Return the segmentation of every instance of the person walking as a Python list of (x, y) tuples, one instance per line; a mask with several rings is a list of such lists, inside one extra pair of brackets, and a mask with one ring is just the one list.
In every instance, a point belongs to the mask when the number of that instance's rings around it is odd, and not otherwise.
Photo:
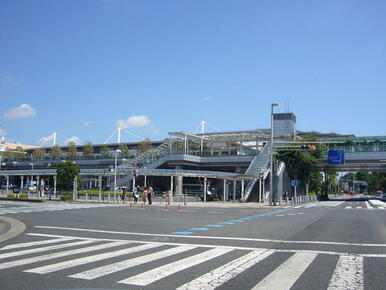
[(144, 187), (143, 192), (143, 203), (146, 204), (147, 197), (148, 191), (147, 187)]
[(133, 195), (134, 204), (137, 204), (139, 195), (138, 194), (138, 190), (135, 186), (133, 189), (132, 195)]
[(154, 191), (151, 185), (149, 185), (147, 189), (147, 196), (149, 205), (153, 204), (152, 203), (152, 196)]

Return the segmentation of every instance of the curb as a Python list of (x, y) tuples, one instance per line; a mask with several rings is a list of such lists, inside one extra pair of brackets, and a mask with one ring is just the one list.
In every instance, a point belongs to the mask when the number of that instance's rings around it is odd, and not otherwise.
[(39, 199), (34, 199), (18, 198), (12, 198), (0, 197), (0, 200), (5, 201), (12, 201), (29, 202), (45, 202), (45, 200)]
[(12, 238), (20, 234), (25, 231), (26, 227), (25, 224), (15, 219), (7, 217), (0, 217), (0, 225), (2, 224), (4, 225), (4, 229), (0, 232), (0, 242), (2, 242)]

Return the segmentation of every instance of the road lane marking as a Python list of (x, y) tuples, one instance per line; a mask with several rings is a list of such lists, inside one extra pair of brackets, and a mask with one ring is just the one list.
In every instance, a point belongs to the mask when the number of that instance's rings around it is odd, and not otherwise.
[(253, 251), (216, 269), (213, 270), (177, 288), (177, 290), (202, 289), (208, 290), (210, 289), (214, 289), (218, 287), (261, 261), (275, 252), (268, 249), (268, 251)]
[(344, 207), (347, 209), (351, 209), (353, 207), (349, 206)]
[(140, 286), (145, 286), (173, 274), (215, 258), (223, 255), (233, 250), (230, 249), (222, 249), (216, 248), (211, 250), (173, 262), (156, 268), (139, 274), (123, 280), (122, 280), (117, 283), (137, 285)]
[(333, 274), (328, 287), (328, 290), (337, 290), (341, 289), (360, 290), (364, 289), (363, 257), (353, 256), (340, 256)]
[(9, 245), (2, 248), (0, 250), (6, 250), (19, 248), (35, 246), (40, 245), (55, 243), (59, 243), (60, 242), (74, 240), (71, 238), (58, 238), (56, 239), (44, 240), (40, 241), (30, 242), (15, 244)]
[(90, 280), (110, 274), (143, 264), (181, 253), (182, 253), (193, 249), (197, 247), (185, 246), (180, 246), (154, 253), (139, 257), (133, 258), (118, 262), (103, 266), (69, 276), (68, 277), (81, 279)]
[(302, 253), (295, 253), (295, 254), (273, 271), (254, 287), (253, 286), (252, 290), (274, 290), (279, 289), (283, 290), (290, 289), (293, 285), (307, 268), (314, 260), (317, 254)]
[(371, 207), (368, 201), (365, 201), (366, 207), (369, 209), (373, 209), (373, 207)]
[[(49, 254), (44, 255), (35, 257), (22, 259), (3, 263), (0, 263), (0, 269), (4, 269), (23, 265), (44, 261), (57, 258), (62, 257), (83, 253), (109, 248), (122, 245), (128, 244), (128, 242), (124, 241), (120, 241), (122, 242), (114, 242), (83, 248), (78, 249), (74, 249), (66, 251)], [(95, 242), (91, 240), (90, 242)]]
[[(111, 231), (91, 229), (71, 228), (63, 227), (41, 226), (34, 226), (35, 228), (54, 229), (87, 232), (104, 233), (108, 234), (129, 235), (147, 236), (154, 237), (171, 237), (175, 238), (178, 237), (182, 239), (202, 239), (225, 240), (245, 241), (262, 242), (274, 243), (297, 244), (314, 244), (337, 245), (347, 246), (370, 247), (386, 247), (386, 243), (384, 244), (375, 244), (353, 243), (339, 242), (317, 241), (305, 241), (283, 240), (266, 239), (248, 238), (233, 237), (201, 236), (183, 236), (168, 234), (161, 234), (141, 233), (131, 232)], [(67, 236), (58, 235), (40, 234), (33, 234), (29, 233), (26, 235), (38, 235), (48, 237), (69, 237)], [(82, 239), (81, 237), (69, 236), (75, 239)], [(113, 240), (111, 239), (96, 239), (99, 240)]]
[(49, 273), (77, 266), (114, 257), (135, 253), (137, 252), (155, 248), (162, 246), (155, 244), (145, 244), (129, 248), (93, 255), (76, 259), (69, 260), (62, 262), (57, 263), (35, 268), (26, 270), (24, 272), (43, 274)]
[(65, 248), (69, 247), (82, 245), (87, 244), (93, 243), (96, 241), (88, 240), (84, 240), (82, 241), (81, 241), (69, 243), (45, 247), (36, 248), (25, 250), (17, 251), (1, 254), (0, 255), (0, 259), (2, 259), (19, 256), (24, 255), (52, 250)]

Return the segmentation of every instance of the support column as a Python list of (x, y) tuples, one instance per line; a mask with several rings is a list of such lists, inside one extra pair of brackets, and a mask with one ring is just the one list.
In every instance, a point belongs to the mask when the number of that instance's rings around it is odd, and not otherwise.
[(261, 203), (262, 197), (262, 180), (263, 179), (259, 178), (259, 191), (258, 202)]
[(98, 178), (99, 192), (99, 200), (97, 201), (101, 202), (102, 196), (102, 178), (101, 174)]
[(40, 181), (40, 177), (41, 176), (37, 175), (36, 180), (37, 180), (36, 182), (37, 186), (36, 184), (37, 191), (37, 195), (40, 199), (41, 195)]
[(227, 182), (224, 178), (223, 183), (223, 201), (226, 201), (226, 190)]
[(237, 201), (236, 200), (236, 182), (238, 181), (234, 180), (233, 183), (233, 202)]
[(144, 187), (148, 186), (147, 185), (147, 175), (144, 175)]
[(208, 178), (204, 177), (204, 183), (203, 192), (204, 190), (203, 194), (204, 200), (202, 201), (206, 202), (207, 200), (207, 179)]
[(21, 179), (20, 194), (24, 193), (23, 192), (24, 182), (24, 176), (21, 176), (20, 179)]
[(77, 177), (75, 176), (73, 180), (73, 199), (75, 202), (76, 198), (76, 193), (77, 183), (76, 185), (77, 181)]
[(244, 180), (241, 180), (241, 197), (243, 203), (244, 201)]
[(172, 202), (173, 202), (174, 185), (174, 181), (173, 183), (174, 176), (171, 176), (170, 181), (171, 179), (170, 186), (170, 192), (169, 199), (169, 203)]
[(57, 195), (57, 177), (58, 176), (54, 175), (54, 196), (56, 199)]
[(7, 174), (6, 179), (6, 194), (10, 193), (9, 192), (9, 177)]
[(262, 182), (262, 200), (264, 200), (265, 196), (265, 179), (263, 179)]

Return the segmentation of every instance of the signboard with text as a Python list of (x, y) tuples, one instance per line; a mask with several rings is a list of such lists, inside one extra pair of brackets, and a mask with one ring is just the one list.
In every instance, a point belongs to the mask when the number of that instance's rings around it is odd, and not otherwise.
[(328, 164), (337, 165), (343, 165), (345, 162), (345, 154), (344, 150), (329, 150), (328, 153)]

